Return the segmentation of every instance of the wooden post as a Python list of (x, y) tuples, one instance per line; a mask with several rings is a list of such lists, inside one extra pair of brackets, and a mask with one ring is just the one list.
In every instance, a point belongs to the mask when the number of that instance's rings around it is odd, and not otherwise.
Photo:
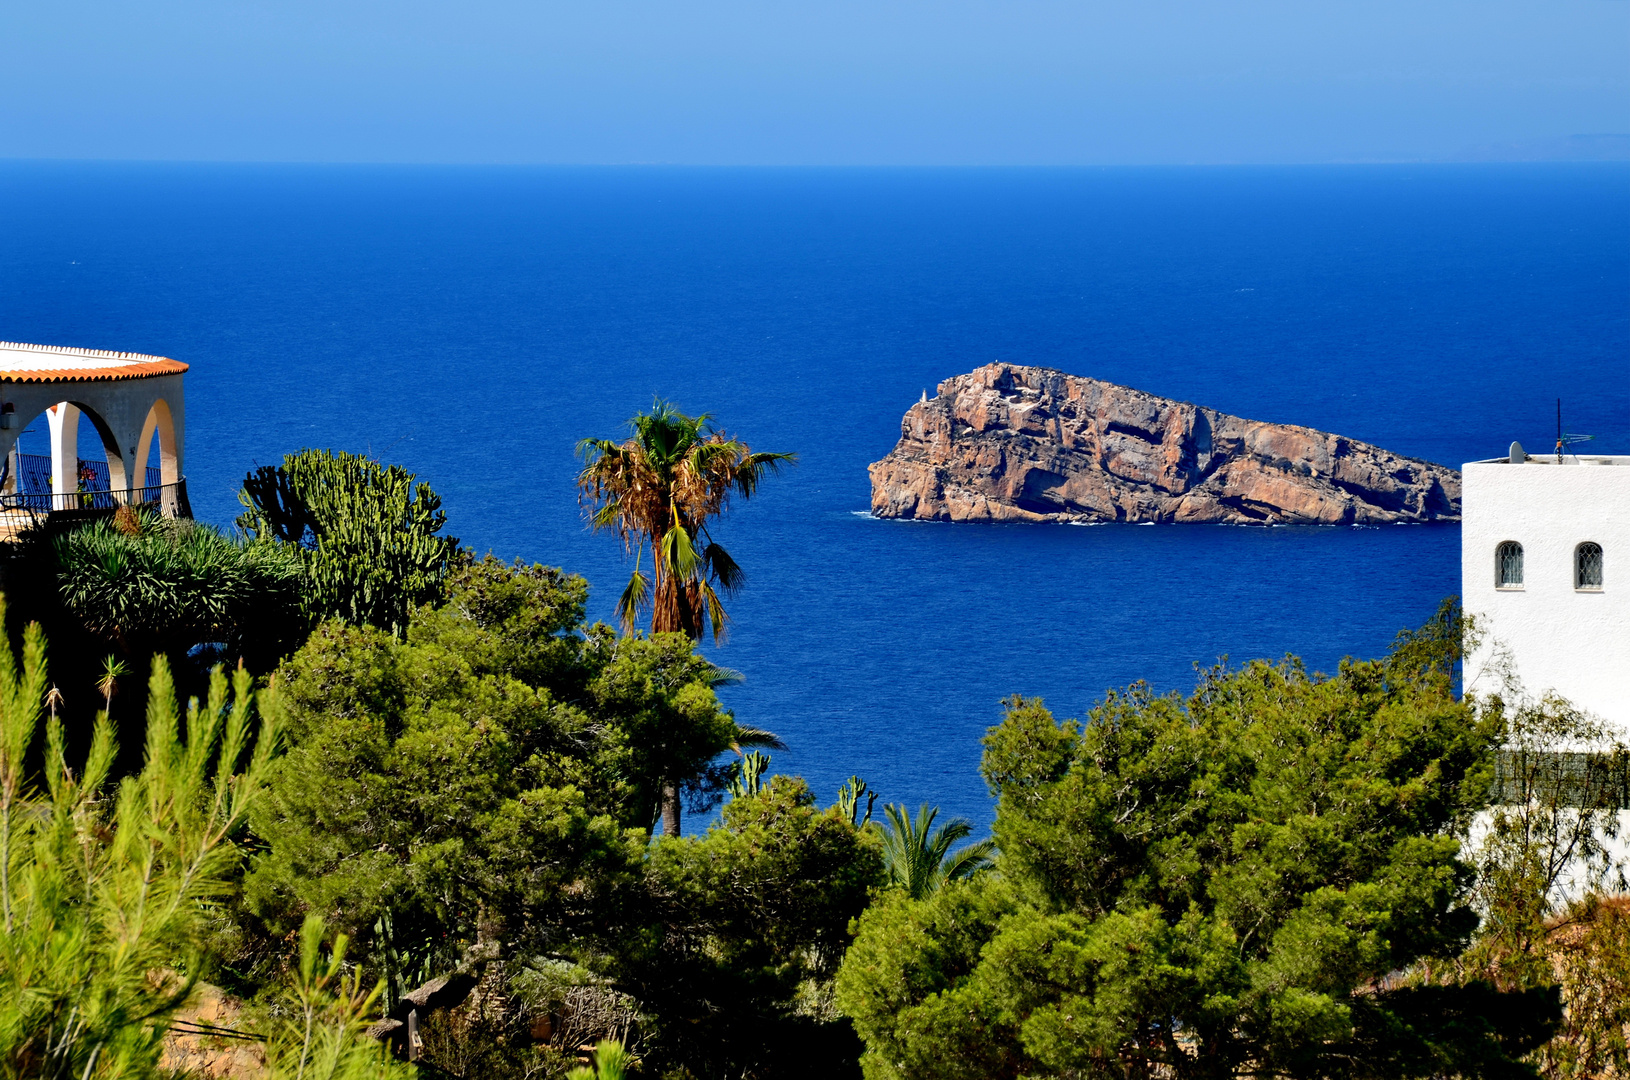
[(420, 1042), (417, 1009), (411, 1009), (407, 1017), (407, 1057), (409, 1061), (417, 1061), (420, 1056)]

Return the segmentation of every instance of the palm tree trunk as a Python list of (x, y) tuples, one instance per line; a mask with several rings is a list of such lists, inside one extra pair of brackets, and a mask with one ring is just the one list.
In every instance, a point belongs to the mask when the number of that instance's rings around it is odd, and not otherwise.
[(677, 837), (681, 835), (681, 809), (676, 785), (667, 784), (662, 788), (661, 803), (661, 813), (664, 837)]

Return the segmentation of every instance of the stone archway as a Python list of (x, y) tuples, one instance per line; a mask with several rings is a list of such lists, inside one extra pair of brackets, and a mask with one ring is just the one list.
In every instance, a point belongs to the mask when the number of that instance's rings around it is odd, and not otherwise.
[(89, 419), (104, 449), (108, 473), (109, 491), (113, 499), (122, 502), (131, 487), (119, 441), (109, 424), (96, 410), (83, 402), (64, 401), (47, 409), (45, 413), (49, 427), (51, 448), (53, 510), (78, 508), (82, 503), (80, 496), (80, 471), (78, 449), (78, 429), (81, 416)]
[(175, 426), (168, 402), (160, 398), (154, 402), (147, 415), (137, 444), (132, 483), (133, 488), (148, 487), (145, 469), (150, 458), (153, 438), (157, 435), (159, 442), (159, 455), (160, 485), (176, 484), (180, 479)]
[[(130, 480), (132, 501), (143, 502), (159, 501), (162, 513), (173, 517), (179, 512), (176, 493), (181, 480), (180, 463), (174, 418), (166, 400), (158, 397), (149, 410), (137, 443)], [(159, 490), (155, 493), (148, 481), (147, 473), (153, 439), (156, 434), (159, 445)]]

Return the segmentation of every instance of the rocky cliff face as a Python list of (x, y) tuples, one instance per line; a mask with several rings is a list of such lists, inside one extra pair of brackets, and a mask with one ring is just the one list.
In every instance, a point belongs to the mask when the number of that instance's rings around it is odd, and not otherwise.
[(919, 402), (905, 414), (900, 442), (888, 456), (870, 466), (873, 513), (880, 517), (964, 521), (1368, 524), (1459, 520), (1460, 478), (1457, 470), (1394, 454), (1373, 445), (1304, 427), (1252, 421), (1100, 381), (1043, 368), (993, 364), (939, 384), (937, 397)]

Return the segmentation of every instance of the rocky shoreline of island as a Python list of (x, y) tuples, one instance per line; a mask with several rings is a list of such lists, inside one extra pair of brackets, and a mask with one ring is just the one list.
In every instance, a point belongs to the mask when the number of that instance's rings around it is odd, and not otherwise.
[(900, 441), (886, 457), (870, 465), (872, 513), (877, 517), (968, 522), (1295, 524), (1353, 525), (1459, 521), (1459, 471), (1350, 438), (1297, 425), (1255, 421), (1052, 368), (995, 363), (945, 381), (905, 413)]

